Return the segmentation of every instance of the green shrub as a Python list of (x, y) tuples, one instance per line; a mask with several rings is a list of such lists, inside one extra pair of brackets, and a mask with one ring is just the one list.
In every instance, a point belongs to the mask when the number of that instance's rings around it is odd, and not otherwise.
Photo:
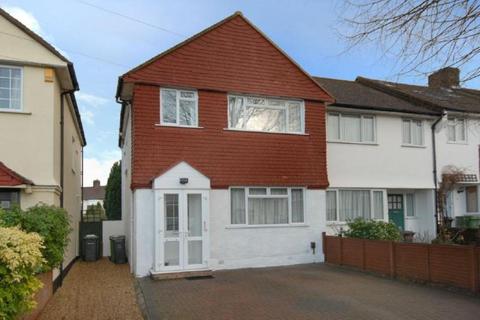
[(63, 260), (64, 252), (69, 240), (69, 234), (71, 231), (68, 214), (64, 209), (53, 206), (41, 204), (30, 208), (25, 211), (15, 208), (11, 210), (0, 212), (0, 225), (7, 227), (19, 226), (23, 230), (27, 232), (35, 232), (42, 236), (44, 245), (42, 249), (42, 254), (46, 262), (41, 272), (47, 271), (59, 266)]
[(367, 220), (361, 218), (357, 218), (348, 222), (348, 230), (344, 232), (345, 236), (354, 238), (358, 238), (374, 240), (383, 240), (398, 241), (402, 239), (401, 234), (398, 228), (392, 223), (388, 223), (383, 221)]
[(121, 170), (121, 162), (119, 161), (113, 164), (111, 169), (105, 190), (104, 208), (105, 208), (106, 215), (109, 220), (121, 220), (122, 215), (121, 212), (121, 181), (122, 177)]
[(0, 319), (15, 319), (20, 315), (32, 309), (36, 306), (33, 296), (42, 286), (42, 283), (36, 278), (35, 274), (42, 266), (44, 262), (41, 251), (43, 248), (41, 236), (36, 233), (27, 233), (21, 230), (17, 227), (9, 227), (11, 228), (0, 227)]

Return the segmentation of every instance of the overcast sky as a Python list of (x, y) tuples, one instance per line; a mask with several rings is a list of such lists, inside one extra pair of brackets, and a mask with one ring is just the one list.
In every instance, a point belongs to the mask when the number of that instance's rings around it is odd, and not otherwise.
[[(384, 56), (373, 47), (367, 46), (343, 53), (346, 45), (337, 32), (341, 25), (339, 21), (340, 1), (319, 1), (309, 0), (283, 1), (275, 0), (229, 1), (221, 0), (193, 1), (172, 0), (168, 1), (108, 0), (44, 0), (6, 1), (0, 0), (0, 6), (5, 9), (60, 50), (74, 63), (81, 90), (77, 95), (87, 140), (85, 151), (84, 174), (85, 185), (91, 185), (93, 179), (98, 178), (105, 184), (112, 163), (122, 157), (117, 146), (120, 106), (114, 98), (118, 76), (155, 55), (239, 10), (312, 75), (352, 80), (359, 75), (372, 78), (424, 84), (426, 79), (416, 76), (396, 77), (399, 67), (391, 57)], [(480, 81), (471, 81), (467, 86), (479, 88)], [(87, 4), (92, 4), (120, 14), (115, 14)], [(133, 21), (120, 15), (140, 20), (146, 24)]]

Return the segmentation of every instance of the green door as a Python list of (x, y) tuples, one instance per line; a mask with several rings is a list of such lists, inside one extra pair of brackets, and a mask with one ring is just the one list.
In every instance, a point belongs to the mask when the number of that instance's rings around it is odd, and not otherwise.
[(388, 195), (388, 206), (389, 222), (393, 223), (402, 231), (404, 231), (405, 227), (404, 222), (404, 208), (403, 195), (398, 195), (390, 194), (392, 195)]

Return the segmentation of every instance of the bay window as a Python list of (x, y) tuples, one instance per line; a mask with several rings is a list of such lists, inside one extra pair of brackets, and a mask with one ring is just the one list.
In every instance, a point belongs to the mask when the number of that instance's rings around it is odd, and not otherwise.
[(455, 143), (465, 143), (466, 141), (466, 121), (465, 119), (455, 118), (448, 118), (447, 129), (448, 142)]
[(12, 110), (17, 111), (21, 110), (22, 106), (22, 69), (18, 67), (0, 66), (0, 110)]
[(380, 190), (358, 190), (340, 189), (338, 190), (328, 190), (326, 193), (326, 205), (327, 221), (334, 222), (344, 222), (352, 220), (356, 218), (383, 220), (385, 212), (384, 195), (384, 191)]
[(164, 125), (176, 126), (193, 127), (198, 127), (198, 96), (196, 91), (181, 90), (161, 88), (160, 92), (161, 110), (161, 124)]
[(334, 113), (328, 113), (327, 118), (327, 130), (328, 140), (332, 142), (370, 143), (374, 143), (376, 141), (375, 122), (375, 117), (371, 115), (350, 114)]
[(421, 120), (403, 119), (402, 122), (403, 123), (402, 128), (402, 143), (405, 145), (420, 146), (424, 146), (424, 136), (423, 121)]
[(304, 188), (268, 187), (261, 187), (239, 188), (235, 187), (230, 189), (231, 199), (231, 225), (265, 225), (288, 224), (304, 223)]
[(228, 98), (228, 128), (239, 130), (268, 132), (287, 133), (304, 133), (304, 106), (302, 101), (287, 100), (281, 99), (274, 99), (262, 97), (255, 97), (230, 95)]

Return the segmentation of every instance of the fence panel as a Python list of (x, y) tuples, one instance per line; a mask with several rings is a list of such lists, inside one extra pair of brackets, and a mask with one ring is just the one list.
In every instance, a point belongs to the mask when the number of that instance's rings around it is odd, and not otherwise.
[(391, 273), (391, 265), (390, 261), (391, 251), (391, 243), (388, 241), (378, 241), (364, 240), (365, 256), (365, 269), (369, 271), (376, 272), (381, 274), (388, 275)]
[(341, 242), (342, 238), (336, 237), (326, 236), (323, 242), (324, 246), (325, 261), (329, 263), (336, 264), (341, 264)]
[(395, 243), (395, 267), (394, 265), (395, 275), (401, 278), (407, 278), (417, 280), (428, 281), (429, 279), (428, 245), (409, 243)]
[(342, 252), (341, 254), (342, 264), (363, 269), (364, 258), (363, 241), (357, 239), (347, 238), (343, 238), (342, 241), (343, 245), (342, 246)]
[(472, 265), (470, 252), (472, 247), (467, 246), (443, 245), (432, 245), (430, 249), (430, 267), (431, 281), (441, 283), (452, 285), (465, 288), (471, 288), (471, 279), (472, 273), (471, 271)]

